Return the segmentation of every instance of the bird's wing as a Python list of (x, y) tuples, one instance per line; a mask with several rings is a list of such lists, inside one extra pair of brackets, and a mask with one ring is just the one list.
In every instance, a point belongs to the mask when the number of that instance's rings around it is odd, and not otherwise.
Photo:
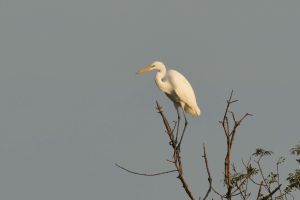
[(188, 81), (182, 74), (175, 70), (168, 70), (167, 76), (170, 83), (173, 87), (174, 88), (174, 92), (179, 100), (183, 102), (189, 106), (190, 107), (198, 106), (197, 105), (196, 99), (194, 91), (192, 87)]

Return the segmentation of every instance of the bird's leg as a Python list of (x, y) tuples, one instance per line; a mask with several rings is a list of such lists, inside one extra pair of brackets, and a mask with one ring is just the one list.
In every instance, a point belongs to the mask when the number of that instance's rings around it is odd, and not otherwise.
[(177, 120), (178, 118), (177, 123), (177, 127), (176, 132), (175, 143), (177, 146), (177, 142), (179, 130), (180, 119), (180, 115), (179, 110), (177, 106), (175, 106), (177, 113), (177, 118), (178, 116)]
[(181, 137), (179, 142), (177, 146), (177, 148), (180, 152), (181, 141), (182, 142), (185, 131), (188, 124), (186, 116), (183, 110), (183, 114), (185, 119), (185, 123)]

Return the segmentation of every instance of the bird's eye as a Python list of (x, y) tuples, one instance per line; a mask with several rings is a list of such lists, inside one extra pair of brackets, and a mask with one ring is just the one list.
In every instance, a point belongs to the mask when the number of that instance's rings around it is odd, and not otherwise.
[(156, 65), (151, 65), (151, 68), (154, 68), (155, 66)]

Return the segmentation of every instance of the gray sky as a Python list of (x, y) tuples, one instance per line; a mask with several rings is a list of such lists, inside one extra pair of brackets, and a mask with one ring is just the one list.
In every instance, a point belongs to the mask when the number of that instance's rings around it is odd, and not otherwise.
[[(154, 100), (160, 100), (171, 121), (176, 118), (173, 106), (167, 98), (159, 92), (153, 81), (154, 72), (140, 77), (135, 75), (136, 70), (158, 60), (183, 73), (190, 81), (193, 86), (203, 113), (200, 118), (189, 119), (189, 125), (184, 142), (183, 152), (187, 178), (194, 193), (198, 196), (207, 190), (207, 179), (202, 159), (202, 143), (206, 142), (216, 186), (221, 187), (223, 160), (225, 153), (224, 135), (218, 124), (224, 110), (225, 100), (231, 89), (235, 89), (235, 95), (240, 101), (234, 108), (239, 113), (249, 112), (256, 115), (247, 120), (238, 133), (234, 146), (234, 159), (239, 162), (242, 157), (246, 158), (258, 147), (262, 146), (275, 152), (276, 156), (287, 155), (291, 147), (299, 141), (299, 130), (300, 40), (300, 1), (262, 0), (206, 0), (202, 1), (156, 0), (151, 1), (131, 0), (84, 0), (0, 0), (0, 111), (0, 189), (1, 199), (45, 200), (62, 199), (66, 200), (99, 199), (113, 200), (152, 199), (186, 199), (185, 193), (173, 175), (149, 178), (130, 175), (113, 166), (117, 162), (136, 171), (155, 172), (172, 168), (165, 160), (171, 156), (161, 121), (154, 109)], [(288, 159), (283, 174), (297, 165), (292, 159)]]

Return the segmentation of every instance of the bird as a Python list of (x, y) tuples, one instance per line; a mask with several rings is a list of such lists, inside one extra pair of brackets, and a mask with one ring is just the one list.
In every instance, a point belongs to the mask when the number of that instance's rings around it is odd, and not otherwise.
[(194, 117), (201, 116), (201, 111), (197, 103), (195, 94), (193, 89), (191, 85), (187, 79), (183, 75), (177, 71), (172, 69), (167, 70), (165, 65), (161, 61), (156, 61), (148, 66), (141, 69), (136, 72), (139, 76), (149, 71), (156, 70), (157, 72), (154, 80), (158, 88), (172, 101), (177, 112), (178, 121), (177, 122), (177, 129), (175, 141), (177, 143), (178, 134), (180, 118), (179, 108), (181, 108), (185, 119), (185, 125), (179, 142), (177, 147), (180, 147), (185, 130), (188, 123), (185, 113), (187, 113)]

